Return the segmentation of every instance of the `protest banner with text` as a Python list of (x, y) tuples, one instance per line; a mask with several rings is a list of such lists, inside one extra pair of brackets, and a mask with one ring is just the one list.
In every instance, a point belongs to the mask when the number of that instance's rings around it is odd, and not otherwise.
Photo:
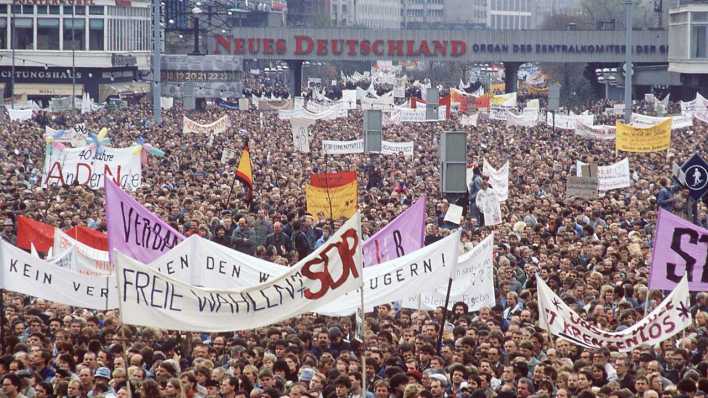
[(424, 195), (416, 201), (413, 205), (398, 216), (388, 224), (364, 242), (362, 247), (364, 259), (364, 267), (379, 264), (386, 261), (401, 257), (407, 254), (423, 247), (425, 238), (425, 225), (426, 199)]
[[(446, 283), (455, 269), (457, 262), (460, 232), (458, 231), (434, 243), (401, 257), (370, 267), (363, 268), (364, 306), (368, 312), (377, 305), (403, 300), (421, 290), (421, 286), (440, 286)], [(354, 314), (361, 305), (361, 292), (358, 287), (329, 305), (321, 305), (316, 312), (323, 315), (332, 316), (346, 316)]]
[(320, 306), (333, 302), (344, 295), (360, 287), (362, 283), (362, 267), (360, 217), (358, 213), (350, 219), (321, 247), (290, 268), (287, 272), (265, 283), (241, 289), (213, 289), (198, 287), (175, 279), (118, 252), (114, 254), (117, 276), (121, 320), (126, 324), (176, 330), (206, 332), (221, 332), (251, 329), (267, 326), (316, 309)]
[(547, 330), (552, 334), (586, 349), (600, 349), (605, 347), (622, 352), (627, 352), (642, 345), (651, 346), (666, 340), (679, 333), (692, 324), (691, 307), (686, 277), (680, 281), (670, 295), (663, 300), (652, 312), (632, 326), (619, 332), (609, 332), (600, 329), (593, 323), (580, 316), (561, 300), (537, 274), (539, 326)]
[(117, 148), (103, 147), (99, 150), (93, 146), (85, 146), (78, 148), (57, 148), (49, 145), (45, 154), (44, 166), (42, 178), (42, 187), (46, 188), (52, 186), (85, 185), (91, 189), (102, 189), (105, 180), (111, 180), (117, 182), (124, 190), (135, 191), (140, 187), (142, 182), (142, 174), (141, 151), (132, 147), (126, 148)]
[(619, 121), (616, 124), (616, 150), (620, 151), (640, 153), (653, 152), (666, 150), (670, 147), (671, 139), (671, 132), (672, 120), (667, 118), (659, 124), (649, 127), (643, 128), (625, 124)]
[[(631, 178), (629, 164), (629, 159), (625, 157), (625, 159), (610, 165), (598, 167), (598, 190), (602, 192), (618, 189), (626, 188), (631, 185)], [(586, 163), (576, 160), (576, 177), (582, 177), (581, 170), (582, 166), (588, 165)]]
[[(493, 258), (494, 238), (493, 234), (483, 240), (470, 251), (459, 256), (456, 269), (452, 276), (452, 281), (449, 303), (449, 310), (457, 302), (465, 302), (468, 306), (468, 311), (473, 312), (478, 311), (484, 307), (493, 307), (495, 303)], [(400, 304), (405, 308), (432, 310), (445, 305), (447, 289), (447, 282), (432, 289), (423, 288), (421, 295), (411, 295)]]
[(201, 124), (188, 118), (185, 115), (183, 118), (183, 133), (217, 134), (225, 132), (230, 126), (230, 120), (228, 115), (224, 115), (224, 116), (214, 122), (205, 124)]
[(117, 297), (115, 289), (115, 280), (113, 276), (92, 276), (79, 274), (52, 262), (37, 258), (5, 241), (0, 239), (0, 263), (2, 267), (0, 271), (0, 289), (6, 290), (31, 296), (57, 303), (76, 307), (100, 310), (113, 309), (117, 307)]
[(657, 212), (657, 220), (649, 282), (649, 289), (655, 289), (668, 290), (674, 288), (684, 275), (687, 275), (688, 286), (691, 291), (708, 291), (708, 229), (703, 228), (679, 217), (666, 210), (659, 208)]
[(502, 202), (508, 200), (509, 180), (509, 175), (510, 165), (508, 161), (500, 168), (496, 169), (484, 158), (482, 174), (489, 177), (490, 184), (497, 195), (498, 199)]
[(139, 203), (129, 195), (121, 190), (113, 181), (107, 181), (105, 187), (105, 206), (107, 223), (109, 250), (111, 254), (115, 248), (141, 262), (150, 262), (183, 240), (184, 236)]

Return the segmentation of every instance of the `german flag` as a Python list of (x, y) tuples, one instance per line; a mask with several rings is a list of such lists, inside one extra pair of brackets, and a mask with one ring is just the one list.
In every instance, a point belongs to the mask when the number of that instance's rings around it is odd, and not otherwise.
[(247, 141), (244, 145), (237, 169), (236, 170), (236, 178), (249, 188), (248, 198), (249, 202), (252, 197), (253, 185), (252, 164), (250, 156), (249, 145)]

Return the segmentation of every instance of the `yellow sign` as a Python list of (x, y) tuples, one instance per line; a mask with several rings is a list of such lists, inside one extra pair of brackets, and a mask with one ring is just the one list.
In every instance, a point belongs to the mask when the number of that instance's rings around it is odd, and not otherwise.
[(329, 188), (329, 194), (327, 188), (314, 187), (308, 184), (306, 187), (306, 193), (307, 211), (318, 219), (325, 219), (329, 218), (336, 219), (344, 218), (347, 219), (355, 214), (357, 207), (357, 199), (358, 191), (357, 180), (350, 183), (336, 188)]
[(668, 117), (666, 120), (656, 125), (645, 128), (634, 127), (617, 121), (616, 126), (616, 150), (620, 151), (640, 153), (654, 152), (666, 150), (670, 148), (672, 119)]

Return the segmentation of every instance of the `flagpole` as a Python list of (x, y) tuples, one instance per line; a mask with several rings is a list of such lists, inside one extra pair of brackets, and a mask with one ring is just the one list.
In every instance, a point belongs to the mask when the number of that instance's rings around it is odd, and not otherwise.
[(0, 289), (0, 355), (4, 354), (5, 350), (4, 340), (5, 338), (4, 327), (5, 329), (5, 317), (4, 294), (4, 289)]
[(450, 276), (448, 283), (446, 295), (445, 302), (443, 310), (443, 318), (440, 327), (437, 342), (437, 352), (439, 356), (441, 352), (441, 348), (443, 333), (447, 316), (449, 302), (451, 291), (451, 287), (453, 279)]
[[(327, 156), (325, 152), (324, 156), (325, 164), (325, 171), (324, 173), (326, 189), (327, 197), (328, 202), (330, 211), (330, 226), (332, 230), (333, 231), (334, 231), (334, 227), (333, 210), (332, 202), (330, 194), (330, 188), (328, 176), (328, 169)], [(363, 308), (363, 303), (362, 305), (362, 310)], [(363, 290), (362, 293), (363, 295)]]
[(236, 173), (235, 173), (231, 183), (229, 193), (227, 197), (227, 201), (226, 202), (225, 207), (228, 207), (230, 203), (230, 199), (232, 194), (235, 182), (237, 178), (237, 177)]
[(361, 328), (362, 332), (361, 338), (362, 338), (361, 354), (362, 356), (361, 360), (362, 362), (362, 390), (361, 397), (366, 398), (367, 387), (366, 386), (366, 355), (365, 330), (365, 318), (364, 295), (364, 279), (362, 274), (362, 284), (360, 288), (361, 312), (361, 320), (362, 324)]

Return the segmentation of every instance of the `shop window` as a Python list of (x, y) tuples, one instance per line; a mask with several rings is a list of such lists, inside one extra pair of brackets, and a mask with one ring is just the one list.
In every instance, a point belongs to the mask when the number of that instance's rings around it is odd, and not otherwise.
[(691, 54), (693, 58), (706, 58), (708, 50), (708, 39), (707, 35), (708, 31), (708, 26), (705, 25), (701, 26), (692, 26), (692, 49)]
[(16, 49), (33, 49), (33, 20), (30, 18), (14, 18), (14, 32), (15, 36), (14, 43)]
[(37, 49), (44, 50), (60, 50), (60, 26), (58, 18), (37, 18)]
[(63, 38), (64, 44), (63, 48), (65, 51), (72, 50), (80, 51), (85, 49), (85, 20), (82, 18), (64, 18), (64, 25)]
[(89, 26), (89, 50), (94, 51), (104, 51), (104, 19), (90, 19)]

